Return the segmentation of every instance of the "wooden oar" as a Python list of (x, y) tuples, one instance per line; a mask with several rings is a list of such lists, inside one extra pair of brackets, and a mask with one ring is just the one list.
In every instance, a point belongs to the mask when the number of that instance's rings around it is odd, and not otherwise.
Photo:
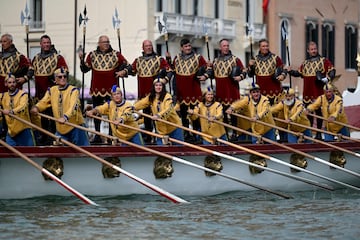
[[(219, 142), (233, 147), (250, 153), (269, 160), (280, 164), (288, 166), (299, 171), (301, 171), (309, 174), (329, 181), (341, 185), (357, 190), (360, 190), (360, 188), (354, 186), (334, 179), (318, 174), (291, 164), (270, 156), (250, 149), (224, 140), (219, 138), (215, 139)], [(232, 125), (224, 123), (221, 121), (215, 120), (211, 120), (206, 116), (200, 114), (194, 113), (193, 114), (195, 115), (213, 122), (225, 126), (223, 127), (228, 127), (232, 126)], [(360, 177), (360, 174), (348, 170), (349, 172), (350, 173), (359, 177)], [(337, 166), (339, 169), (340, 167), (331, 163), (325, 162), (326, 165), (333, 166), (331, 165)], [(207, 134), (201, 133), (202, 135), (207, 137), (211, 137), (211, 136)]]
[[(172, 141), (203, 151), (220, 157), (238, 162), (255, 167), (265, 170), (293, 179), (307, 183), (328, 190), (333, 190), (330, 186), (311, 180), (303, 178), (299, 176), (293, 175), (274, 169), (266, 167), (261, 166), (257, 164), (235, 157), (225, 154), (206, 148), (196, 145), (174, 139)], [(164, 123), (184, 129), (184, 130), (192, 132), (196, 134), (201, 135), (202, 133), (193, 129), (184, 127), (184, 126), (173, 123), (170, 122), (162, 119), (157, 119), (157, 121), (160, 121)], [(146, 117), (150, 117), (151, 119), (151, 116), (147, 114), (139, 112), (137, 112), (137, 113)]]
[[(219, 142), (233, 147), (250, 153), (270, 160), (289, 167), (309, 174), (329, 181), (346, 187), (354, 189), (359, 191), (360, 189), (352, 185), (348, 184), (342, 182), (310, 171), (291, 164), (285, 162), (281, 160), (261, 153), (232, 143), (219, 138), (215, 139)], [(166, 136), (155, 133), (123, 124), (119, 123), (119, 125), (148, 134), (157, 137), (163, 138)], [(170, 141), (185, 145), (186, 146), (192, 147), (202, 151), (204, 151), (204, 148), (185, 142), (172, 138), (168, 138)], [(91, 117), (95, 118), (99, 120), (105, 121), (109, 123), (115, 124), (113, 121), (92, 115)], [(331, 186), (325, 185), (323, 185), (319, 187), (321, 187), (326, 189), (327, 190), (334, 190)], [(206, 134), (200, 132), (202, 136), (211, 137), (210, 135)], [(210, 150), (205, 150), (206, 151), (212, 151)], [(267, 169), (269, 168), (264, 168)]]
[(286, 122), (286, 120), (274, 117), (273, 117), (275, 121), (281, 122), (283, 123), (287, 123), (292, 125), (306, 128), (310, 130), (319, 132), (335, 136), (338, 136), (341, 140), (341, 138), (352, 141), (356, 142), (360, 142), (360, 139), (358, 139), (350, 137), (340, 134), (335, 133), (321, 129), (316, 128), (309, 126), (304, 125), (294, 122)]
[[(360, 128), (344, 123), (337, 121), (333, 121), (333, 123), (344, 126), (357, 131), (360, 131)], [(328, 121), (329, 120), (323, 117), (312, 113), (308, 113), (307, 115), (311, 116), (324, 120), (324, 121)]]
[[(255, 120), (257, 122), (266, 126), (272, 127), (282, 131), (290, 133), (294, 135), (298, 136), (302, 135), (303, 138), (326, 146), (332, 148), (345, 152), (360, 158), (360, 154), (349, 150), (339, 146), (331, 144), (327, 142), (303, 135), (300, 133), (289, 130), (269, 123), (264, 122), (259, 120)], [(346, 172), (355, 176), (360, 177), (360, 174), (347, 169), (341, 167), (326, 161), (318, 158), (316, 161), (323, 163), (339, 170), (342, 171)], [(246, 116), (235, 113), (232, 113), (233, 115), (246, 119), (250, 121), (254, 121), (254, 120), (250, 118)], [(280, 144), (284, 147), (285, 145)]]
[[(119, 138), (117, 138), (118, 141), (127, 145), (137, 148), (141, 149), (141, 150), (150, 152), (156, 155), (164, 157), (174, 161), (177, 162), (203, 170), (223, 177), (252, 187), (281, 197), (287, 199), (293, 198), (289, 195), (287, 195), (283, 193), (277, 192), (255, 184), (247, 182), (238, 178), (207, 168), (178, 157), (172, 156), (168, 154), (152, 149), (133, 143)], [(84, 128), (84, 130), (109, 138), (114, 137), (103, 133), (95, 131), (95, 130)], [(136, 128), (119, 123), (119, 125), (126, 126), (138, 131), (143, 132), (148, 132), (149, 134), (152, 133), (142, 129)], [(106, 119), (98, 118), (101, 120), (105, 120)], [(92, 117), (96, 118), (93, 114)], [(112, 122), (112, 121), (107, 120), (107, 121)]]
[[(12, 114), (8, 114), (13, 117), (19, 121), (25, 123), (33, 128), (46, 134), (60, 142), (61, 142), (73, 148), (78, 151), (83, 153), (108, 166), (118, 171), (128, 177), (134, 180), (164, 197), (175, 203), (187, 203), (189, 202), (172, 194), (146, 181), (117, 166), (105, 160), (86, 150), (52, 133), (32, 123), (22, 119)], [(37, 113), (42, 117), (44, 117), (52, 120), (57, 121), (57, 119), (41, 113)], [(67, 122), (64, 124), (68, 124), (72, 126), (76, 126), (80, 127), (81, 126)]]
[(34, 161), (32, 160), (22, 153), (2, 140), (0, 138), (0, 144), (2, 145), (23, 159), (39, 170), (53, 180), (63, 187), (86, 204), (95, 205), (93, 206), (98, 206), (98, 204), (97, 204), (76, 190), (64, 182), (46, 169), (42, 167)]

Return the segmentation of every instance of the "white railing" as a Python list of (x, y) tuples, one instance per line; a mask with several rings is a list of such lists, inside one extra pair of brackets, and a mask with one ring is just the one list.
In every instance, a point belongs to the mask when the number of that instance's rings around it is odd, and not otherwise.
[(236, 26), (236, 22), (231, 20), (217, 19), (213, 18), (193, 16), (185, 15), (170, 13), (159, 13), (156, 17), (156, 21), (160, 20), (164, 24), (163, 20), (163, 16), (166, 15), (166, 26), (168, 33), (172, 33), (176, 34), (180, 36), (185, 35), (204, 36), (206, 31), (210, 37), (226, 37), (232, 39), (236, 37), (236, 32), (235, 30)]

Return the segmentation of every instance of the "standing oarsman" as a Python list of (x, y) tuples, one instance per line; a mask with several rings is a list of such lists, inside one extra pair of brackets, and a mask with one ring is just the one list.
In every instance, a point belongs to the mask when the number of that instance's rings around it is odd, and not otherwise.
[[(246, 72), (243, 72), (244, 68), (243, 64), (240, 59), (232, 54), (230, 48), (229, 39), (223, 39), (219, 41), (220, 49), (220, 56), (215, 59), (213, 65), (214, 76), (216, 83), (216, 101), (220, 102), (223, 106), (224, 115), (225, 117), (223, 122), (228, 123), (228, 119), (226, 116), (225, 111), (232, 103), (240, 98), (240, 94), (239, 81), (243, 80), (246, 76)], [(237, 120), (236, 116), (231, 115), (231, 125), (237, 126)], [(237, 141), (237, 134), (235, 133), (230, 137), (228, 132), (228, 138), (233, 141)]]
[[(296, 77), (302, 77), (304, 81), (303, 96), (303, 100), (305, 107), (314, 102), (317, 98), (323, 94), (323, 88), (325, 84), (334, 79), (336, 71), (333, 65), (330, 60), (326, 58), (319, 55), (317, 45), (315, 42), (309, 42), (307, 48), (308, 57), (302, 64), (298, 70), (290, 70), (289, 74)], [(317, 128), (320, 129), (322, 128), (323, 120), (318, 118), (317, 121)], [(312, 127), (314, 118), (312, 116), (308, 116)], [(322, 139), (320, 132), (317, 132), (316, 137), (318, 139)], [(322, 116), (321, 109), (316, 110), (317, 115)]]
[[(51, 41), (51, 38), (47, 35), (43, 35), (40, 39), (40, 43), (41, 51), (33, 58), (32, 62), (32, 66), (30, 67), (28, 75), (32, 77), (34, 75), (35, 83), (35, 97), (34, 102), (36, 103), (39, 99), (43, 98), (47, 90), (51, 87), (55, 85), (54, 73), (56, 69), (61, 68), (65, 69), (67, 71), (68, 67), (66, 62), (63, 56), (58, 53)], [(54, 121), (47, 119), (41, 118), (41, 127), (55, 133), (56, 129)], [(52, 139), (44, 134), (38, 133), (37, 139), (39, 145), (48, 145), (52, 143)], [(44, 113), (51, 116), (53, 115), (51, 108), (44, 111)]]
[[(85, 73), (92, 70), (91, 84), (90, 89), (90, 94), (92, 97), (93, 105), (94, 109), (95, 107), (103, 104), (111, 99), (111, 90), (113, 85), (118, 85), (118, 78), (128, 76), (128, 72), (132, 69), (128, 62), (125, 58), (120, 52), (115, 50), (111, 47), (109, 37), (104, 35), (101, 35), (98, 40), (98, 46), (96, 50), (92, 51), (85, 57), (82, 52), (79, 52), (79, 56), (81, 61), (80, 67), (81, 71)], [(95, 130), (100, 132), (101, 121), (94, 118)], [(102, 141), (99, 135), (96, 135), (92, 142), (93, 143), (101, 143)]]
[[(159, 77), (166, 80), (166, 82), (169, 82), (173, 75), (173, 72), (168, 63), (164, 58), (156, 54), (153, 50), (153, 43), (149, 40), (144, 40), (142, 44), (142, 48), (143, 50), (142, 55), (135, 59), (132, 64), (132, 75), (137, 75), (138, 83), (138, 99), (142, 99), (149, 94), (153, 86), (153, 81)], [(145, 130), (149, 131), (153, 131), (152, 120), (149, 118), (144, 118)], [(152, 136), (146, 135), (145, 139), (145, 143), (151, 143)], [(151, 109), (152, 108), (148, 107), (142, 110), (147, 114), (151, 114)]]
[[(203, 56), (194, 52), (191, 45), (190, 40), (185, 38), (180, 41), (181, 53), (176, 55), (173, 61), (173, 67), (175, 72), (176, 80), (176, 94), (177, 100), (180, 104), (180, 114), (182, 122), (185, 127), (189, 127), (188, 112), (188, 108), (193, 109), (196, 105), (202, 101), (202, 94), (201, 89), (200, 82), (205, 80), (211, 77), (212, 73), (211, 66), (210, 68), (211, 63), (206, 62)], [(188, 132), (185, 132), (185, 141), (195, 141), (194, 137)], [(198, 120), (193, 122), (193, 129), (200, 129), (200, 124)]]
[(249, 77), (256, 76), (256, 84), (258, 84), (261, 90), (261, 94), (267, 97), (272, 105), (276, 102), (277, 97), (281, 94), (282, 90), (281, 82), (284, 80), (287, 74), (283, 67), (283, 63), (280, 57), (276, 55), (269, 51), (269, 42), (265, 39), (261, 39), (259, 42), (259, 54), (249, 61)]
[(27, 74), (30, 66), (30, 62), (26, 56), (22, 54), (18, 51), (13, 43), (13, 39), (12, 35), (8, 34), (3, 34), (1, 37), (1, 42), (2, 50), (0, 53), (0, 92), (2, 93), (7, 91), (7, 87), (5, 83), (5, 79), (10, 72), (15, 76), (17, 85), (20, 89), (24, 83), (29, 80)]

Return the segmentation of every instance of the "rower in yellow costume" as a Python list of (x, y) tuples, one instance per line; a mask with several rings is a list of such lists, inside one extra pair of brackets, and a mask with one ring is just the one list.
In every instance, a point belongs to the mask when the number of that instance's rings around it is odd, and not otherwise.
[[(175, 110), (172, 95), (166, 92), (165, 86), (166, 80), (164, 79), (158, 78), (154, 80), (152, 88), (150, 94), (140, 100), (134, 104), (135, 110), (141, 110), (151, 105), (152, 114), (153, 114), (152, 118), (155, 122), (156, 130), (159, 134), (163, 135), (167, 135), (172, 138), (182, 141), (184, 140), (183, 132), (180, 128), (155, 120), (162, 119), (171, 122), (178, 125), (181, 125), (181, 120), (177, 114)], [(158, 138), (157, 142), (158, 146), (163, 144), (162, 139)]]
[(124, 126), (118, 125), (120, 123), (134, 127), (139, 128), (139, 126), (135, 120), (132, 113), (132, 104), (128, 102), (123, 98), (121, 89), (116, 85), (114, 85), (111, 90), (112, 94), (112, 100), (107, 102), (102, 105), (98, 106), (95, 109), (85, 112), (89, 116), (96, 114), (107, 115), (108, 117), (114, 123), (110, 123), (113, 135), (121, 139), (129, 141), (135, 143), (139, 145), (143, 145), (142, 135), (137, 131)]
[[(310, 122), (305, 113), (305, 108), (303, 102), (295, 98), (295, 91), (291, 88), (284, 90), (285, 95), (284, 99), (275, 105), (271, 109), (272, 114), (280, 114), (284, 116), (284, 120), (289, 124), (285, 127), (294, 132), (302, 133), (306, 136), (312, 137), (311, 131), (304, 127), (299, 127), (289, 123), (292, 122), (299, 124), (310, 127)], [(289, 143), (297, 143), (300, 138), (295, 135), (288, 132), (287, 137)], [(304, 142), (311, 142), (308, 140), (304, 140)]]
[[(221, 103), (215, 101), (214, 94), (213, 90), (209, 86), (203, 94), (203, 101), (196, 105), (194, 109), (188, 109), (188, 112), (190, 115), (191, 120), (196, 120), (199, 116), (192, 114), (194, 113), (202, 115), (207, 117), (209, 119), (200, 118), (201, 131), (206, 134), (210, 135), (216, 138), (220, 138), (224, 140), (227, 140), (226, 132), (224, 126), (217, 123), (212, 122), (211, 120), (223, 121), (223, 108)], [(213, 143), (213, 139), (205, 136), (203, 136), (203, 144), (209, 144)]]
[(73, 86), (68, 84), (67, 79), (67, 72), (63, 68), (57, 69), (54, 73), (56, 86), (49, 88), (45, 95), (30, 111), (35, 114), (43, 111), (49, 107), (51, 107), (55, 118), (57, 118), (56, 125), (56, 135), (60, 136), (64, 139), (69, 141), (79, 146), (85, 146), (89, 145), (89, 140), (86, 132), (74, 127), (63, 123), (69, 122), (80, 126), (84, 124), (84, 120), (82, 115), (79, 96), (79, 89)]
[[(233, 112), (243, 108), (248, 107), (250, 112), (250, 116), (253, 120), (251, 123), (252, 132), (260, 137), (261, 136), (275, 141), (275, 132), (274, 128), (260, 124), (257, 120), (265, 122), (270, 124), (275, 125), (272, 114), (270, 110), (270, 104), (269, 99), (260, 93), (260, 89), (259, 85), (252, 83), (250, 90), (250, 96), (245, 97), (233, 103), (226, 111), (229, 115)], [(259, 142), (259, 139), (255, 137), (252, 137), (252, 143), (256, 143)]]
[[(329, 119), (326, 123), (326, 130), (333, 133), (339, 133), (345, 136), (350, 136), (349, 129), (342, 125), (334, 123), (335, 121), (347, 124), (348, 122), (344, 109), (342, 97), (339, 96), (334, 93), (334, 86), (330, 83), (324, 84), (324, 94), (318, 97), (314, 102), (307, 106), (307, 111), (314, 111), (321, 108), (322, 114), (324, 118)], [(334, 141), (334, 136), (329, 134), (324, 134), (324, 141)]]
[(15, 119), (8, 114), (12, 114), (26, 121), (30, 122), (30, 118), (28, 108), (28, 94), (24, 91), (17, 88), (17, 84), (16, 77), (10, 73), (5, 79), (5, 83), (7, 84), (8, 92), (2, 93), (1, 100), (2, 112), (5, 116), (6, 124), (7, 122), (8, 129), (6, 137), (6, 141), (9, 145), (14, 146), (34, 146), (35, 144), (34, 136), (32, 130), (30, 126)]

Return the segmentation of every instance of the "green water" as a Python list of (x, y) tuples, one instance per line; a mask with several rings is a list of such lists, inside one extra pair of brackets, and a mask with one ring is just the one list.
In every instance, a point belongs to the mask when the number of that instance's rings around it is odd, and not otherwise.
[(0, 200), (0, 239), (343, 239), (359, 239), (360, 233), (360, 192), (343, 190), (332, 192), (323, 191), (292, 193), (294, 199), (286, 200), (261, 192), (235, 192), (214, 196), (200, 197), (196, 196), (184, 197), (191, 204), (174, 204), (159, 196), (138, 195), (121, 197), (89, 197), (101, 206), (97, 207), (85, 205), (75, 197), (46, 197), (18, 200)]

